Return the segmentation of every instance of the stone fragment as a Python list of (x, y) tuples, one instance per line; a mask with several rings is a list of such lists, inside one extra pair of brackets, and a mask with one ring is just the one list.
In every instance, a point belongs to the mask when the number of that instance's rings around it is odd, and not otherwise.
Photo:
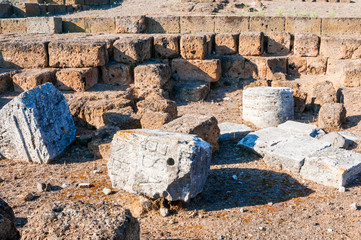
[(318, 75), (323, 75), (326, 73), (327, 63), (327, 58), (321, 57), (308, 57), (307, 60), (307, 74)]
[(162, 206), (159, 210), (161, 216), (166, 217), (169, 215), (169, 211), (168, 208), (163, 207)]
[(117, 16), (115, 20), (116, 24), (116, 32), (119, 33), (141, 33), (145, 32), (146, 28), (146, 23), (145, 16)]
[(188, 201), (201, 192), (206, 180), (208, 174), (212, 152), (212, 147), (197, 136), (179, 133), (160, 131), (162, 130), (141, 129), (143, 130), (135, 130), (119, 131), (114, 137), (112, 144), (111, 152), (108, 164), (108, 172), (114, 188), (119, 188), (129, 192), (154, 198), (159, 198), (163, 197), (170, 201), (180, 200), (184, 201)]
[(361, 142), (361, 135), (357, 134), (358, 133), (350, 132), (343, 131), (339, 132), (336, 132), (345, 138), (350, 141), (354, 141), (353, 142), (357, 141)]
[(206, 56), (208, 52), (207, 44), (206, 43), (206, 39), (205, 35), (182, 35), (180, 39), (180, 48), (181, 56), (186, 59), (204, 59)]
[(357, 203), (353, 203), (350, 205), (350, 209), (353, 211), (357, 211), (359, 207), (358, 207)]
[(289, 57), (288, 60), (288, 74), (295, 76), (300, 76), (301, 74), (305, 74), (307, 70), (307, 62), (306, 58), (300, 57)]
[(62, 33), (62, 19), (57, 17), (29, 17), (31, 18), (27, 18), (27, 33), (31, 33), (40, 34), (40, 33), (47, 34), (55, 34)]
[(210, 91), (210, 85), (208, 82), (200, 81), (185, 81), (183, 82), (179, 82), (175, 85), (173, 89), (176, 99), (181, 102), (196, 102), (201, 101), (206, 99)]
[(106, 195), (110, 195), (112, 192), (112, 190), (108, 188), (104, 188), (103, 191), (104, 194)]
[(303, 123), (294, 121), (287, 121), (283, 123), (279, 125), (278, 124), (278, 128), (289, 132), (293, 134), (301, 135), (304, 136), (308, 136), (314, 138), (318, 138), (322, 137), (326, 134), (323, 130), (318, 127), (317, 126)]
[(222, 71), (222, 77), (228, 78), (231, 79), (241, 79), (245, 77), (245, 60), (242, 56), (236, 55), (234, 56), (223, 56), (222, 59), (221, 63)]
[(327, 103), (322, 106), (319, 112), (318, 119), (318, 126), (328, 132), (329, 132), (342, 129), (342, 124), (346, 122), (346, 110), (343, 105), (342, 103)]
[(75, 140), (75, 126), (72, 117), (70, 113), (68, 104), (62, 93), (55, 88), (52, 84), (48, 83), (34, 88), (19, 95), (3, 107), (0, 111), (0, 153), (7, 158), (20, 161), (43, 163), (47, 163), (63, 152), (63, 150)]
[(314, 101), (313, 103), (316, 104), (323, 106), (324, 104), (331, 103), (335, 103), (337, 99), (336, 98), (336, 91), (333, 86), (332, 82), (326, 81), (315, 83), (313, 91)]
[(10, 220), (12, 222), (16, 221), (15, 220), (15, 216), (13, 210), (8, 204), (8, 203), (4, 201), (4, 200), (0, 198), (0, 215), (1, 215), (6, 218)]
[(93, 153), (96, 158), (101, 158), (107, 160), (109, 159), (110, 150), (111, 144), (112, 139), (113, 141), (113, 135), (120, 129), (116, 126), (108, 125), (97, 130), (93, 133), (91, 141), (88, 144), (88, 148), (91, 153)]
[(330, 147), (311, 155), (305, 159), (305, 162), (300, 172), (301, 176), (305, 179), (310, 180), (323, 185), (337, 188), (341, 187), (345, 187), (358, 177), (361, 172), (361, 154), (355, 152), (333, 147)]
[(248, 88), (243, 91), (243, 119), (250, 122), (256, 126), (260, 128), (275, 126), (288, 120), (292, 120), (294, 116), (294, 109), (293, 92), (290, 88), (268, 87), (257, 87), (255, 88)]
[(90, 188), (91, 186), (91, 184), (89, 183), (79, 183), (78, 186), (80, 188)]
[(0, 198), (0, 239), (11, 240), (18, 240), (20, 239), (20, 235), (17, 229), (16, 229), (14, 213), (12, 209), (5, 201)]
[(130, 66), (125, 64), (119, 63), (112, 63), (101, 67), (102, 81), (105, 83), (112, 85), (128, 85), (132, 83), (133, 82), (133, 78), (132, 78)]
[(302, 57), (317, 57), (319, 52), (319, 42), (320, 42), (319, 38), (316, 34), (306, 33), (296, 33), (294, 37), (294, 55)]
[(51, 191), (51, 185), (49, 183), (39, 182), (37, 184), (37, 192), (41, 193), (42, 192)]
[(287, 32), (271, 32), (267, 34), (267, 53), (271, 54), (280, 55), (285, 55), (289, 54), (291, 47), (291, 34)]
[(174, 59), (172, 62), (172, 72), (178, 76), (179, 80), (184, 81), (197, 81), (216, 82), (220, 79), (221, 75), (221, 63), (219, 59), (199, 60)]
[(14, 87), (14, 91), (19, 92), (21, 92), (26, 91), (43, 84), (49, 82), (55, 84), (56, 80), (55, 77), (56, 69), (32, 69), (28, 70), (23, 70), (13, 75), (13, 78), (12, 76)]
[(215, 49), (217, 54), (222, 55), (229, 55), (236, 54), (238, 51), (238, 43), (239, 35), (237, 34), (229, 34), (223, 33), (225, 34), (217, 34), (215, 37)]
[(102, 239), (128, 239), (132, 240), (139, 239), (139, 223), (123, 208), (119, 205), (106, 202), (91, 204), (80, 201), (74, 201), (66, 202), (56, 201), (51, 203), (46, 204), (35, 210), (34, 217), (30, 218), (28, 224), (29, 227), (23, 233), (28, 239), (47, 238), (50, 232), (55, 238), (74, 239), (91, 239), (95, 238)]
[(238, 52), (240, 55), (247, 56), (260, 56), (263, 52), (264, 40), (264, 36), (262, 32), (244, 32), (239, 35), (239, 47)]
[(318, 138), (322, 141), (328, 142), (328, 143), (332, 144), (333, 147), (348, 149), (349, 143), (349, 141), (340, 134), (336, 132), (332, 132), (325, 135), (320, 138)]
[(219, 142), (234, 141), (238, 141), (245, 137), (247, 134), (253, 131), (251, 128), (243, 124), (240, 124), (228, 122), (224, 122), (220, 124), (218, 124), (218, 126), (220, 130), (220, 135), (218, 140)]
[(144, 36), (145, 37), (137, 36), (133, 36), (135, 37), (124, 35), (126, 36), (121, 36), (118, 40), (114, 42), (113, 47), (113, 56), (115, 61), (117, 62), (129, 64), (134, 64), (142, 62), (147, 60), (151, 58), (152, 38)]
[(60, 90), (65, 91), (69, 91), (71, 90), (79, 92), (83, 92), (87, 90), (93, 86), (98, 82), (98, 69), (96, 68), (65, 68), (56, 72), (56, 87)]
[(49, 55), (49, 65), (52, 67), (80, 68), (85, 67), (97, 67), (106, 65), (107, 61), (107, 52), (106, 43), (104, 42), (92, 40), (83, 41), (79, 40), (55, 40), (50, 42), (48, 47)]
[(134, 86), (140, 88), (164, 88), (169, 82), (171, 75), (171, 70), (169, 66), (169, 65), (161, 63), (151, 62), (147, 62), (149, 63), (144, 63), (139, 65), (134, 68)]
[(180, 37), (179, 35), (155, 35), (154, 38), (154, 45), (155, 57), (158, 58), (162, 58), (167, 59), (179, 57), (180, 51), (179, 41)]
[(34, 197), (33, 193), (29, 192), (25, 192), (25, 193), (19, 195), (19, 198), (24, 201), (30, 201), (34, 200), (35, 196)]
[(218, 122), (216, 118), (212, 116), (203, 115), (195, 114), (186, 114), (181, 117), (174, 120), (164, 125), (162, 129), (166, 131), (177, 132), (188, 134), (194, 134), (200, 137), (205, 141), (209, 143), (213, 147), (213, 151), (218, 150), (219, 146), (218, 141), (220, 133), (220, 130), (218, 126)]
[(344, 187), (340, 187), (339, 190), (339, 192), (343, 193), (346, 192), (346, 188)]

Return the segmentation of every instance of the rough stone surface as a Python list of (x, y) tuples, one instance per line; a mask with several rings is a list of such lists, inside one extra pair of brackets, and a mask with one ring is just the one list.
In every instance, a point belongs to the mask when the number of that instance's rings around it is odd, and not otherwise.
[(342, 129), (342, 124), (346, 122), (346, 110), (343, 105), (342, 103), (327, 103), (322, 106), (319, 112), (318, 119), (318, 126), (328, 132), (329, 132)]
[(221, 62), (219, 59), (199, 60), (174, 59), (172, 62), (172, 72), (178, 76), (179, 80), (184, 81), (197, 81), (216, 82), (220, 79), (221, 75)]
[(206, 181), (210, 165), (212, 153), (212, 147), (207, 143), (196, 136), (186, 134), (147, 129), (135, 130), (119, 131), (113, 138), (110, 156), (108, 163), (108, 172), (114, 188), (119, 188), (132, 193), (143, 195), (153, 198), (159, 198), (163, 197), (171, 201), (180, 200), (187, 201), (194, 197), (201, 192)]
[(278, 124), (278, 128), (289, 132), (293, 134), (297, 134), (305, 136), (307, 136), (315, 138), (319, 138), (325, 135), (325, 132), (317, 126), (303, 123), (294, 121), (288, 121), (279, 125)]
[(319, 38), (316, 34), (306, 33), (296, 33), (294, 37), (294, 53), (296, 56), (307, 57), (314, 57), (318, 56), (319, 50), (319, 42), (320, 42)]
[(349, 145), (349, 141), (344, 137), (340, 134), (336, 132), (331, 132), (321, 137), (320, 140), (323, 141), (330, 143), (334, 147), (342, 148), (347, 149)]
[(327, 58), (323, 57), (308, 57), (306, 58), (307, 62), (307, 74), (316, 75), (323, 75), (326, 73), (327, 63)]
[(271, 84), (272, 87), (288, 87), (292, 89), (293, 90), (294, 102), (294, 108), (295, 112), (301, 113), (305, 110), (307, 97), (308, 97), (308, 94), (300, 89), (300, 86), (298, 82), (292, 81), (282, 80), (284, 81), (272, 81)]
[(24, 233), (24, 239), (28, 240), (40, 238), (41, 239), (68, 239), (71, 235), (70, 239), (118, 239), (133, 240), (139, 239), (139, 223), (129, 215), (126, 210), (119, 205), (110, 204), (105, 202), (100, 204), (94, 204), (84, 203), (80, 201), (70, 202), (58, 202), (48, 203), (36, 210), (35, 217), (29, 219), (29, 227)]
[(65, 68), (56, 72), (56, 86), (59, 90), (68, 91), (72, 90), (75, 91), (79, 92), (83, 92), (87, 90), (93, 86), (98, 82), (98, 69), (96, 68)]
[(194, 134), (200, 137), (205, 141), (212, 145), (214, 151), (218, 150), (219, 144), (218, 146), (218, 141), (220, 133), (220, 130), (218, 126), (218, 122), (216, 118), (212, 116), (203, 115), (195, 114), (185, 114), (185, 115), (166, 124), (161, 128), (166, 131), (177, 132), (188, 134)]
[(340, 102), (342, 102), (347, 111), (347, 115), (350, 116), (354, 116), (361, 115), (361, 89), (360, 87), (354, 88), (347, 87), (345, 88), (341, 88), (340, 91)]
[(176, 99), (181, 102), (196, 102), (200, 101), (205, 100), (208, 95), (210, 91), (210, 85), (208, 82), (200, 81), (186, 81), (182, 82), (179, 82), (174, 86), (173, 91)]
[(116, 32), (119, 33), (141, 33), (145, 32), (146, 28), (146, 21), (144, 16), (118, 16), (115, 21), (116, 23)]
[(96, 158), (100, 158), (108, 160), (109, 158), (110, 150), (111, 146), (111, 142), (115, 133), (120, 130), (117, 126), (107, 125), (103, 127), (102, 127), (94, 132), (92, 135), (91, 140), (87, 145), (90, 152), (93, 153)]
[(290, 88), (268, 87), (258, 87), (254, 88), (248, 88), (243, 91), (243, 119), (252, 123), (256, 126), (260, 128), (269, 127), (275, 126), (288, 120), (292, 120), (294, 116), (294, 109), (293, 92)]
[(182, 35), (180, 39), (180, 48), (181, 56), (186, 59), (204, 59), (206, 56), (208, 52), (207, 44), (206, 43), (206, 39), (205, 35)]
[(72, 117), (70, 113), (68, 104), (62, 93), (57, 90), (52, 84), (48, 83), (32, 89), (19, 95), (3, 107), (0, 111), (0, 153), (7, 158), (22, 161), (42, 163), (47, 163), (54, 158), (63, 152), (63, 150), (75, 140), (75, 126)]
[(0, 239), (9, 240), (18, 240), (20, 239), (20, 235), (15, 225), (15, 218), (14, 213), (12, 209), (5, 201), (0, 198)]
[(249, 56), (258, 56), (262, 54), (264, 49), (263, 50), (264, 42), (264, 34), (261, 32), (244, 32), (239, 35), (239, 47), (238, 51), (240, 55)]
[(361, 54), (361, 39), (355, 36), (332, 36), (328, 37), (326, 36), (321, 38), (320, 53), (321, 56), (336, 59), (356, 59), (360, 58)]
[(113, 49), (113, 56), (115, 61), (117, 62), (129, 64), (134, 64), (142, 62), (149, 59), (151, 56), (152, 37), (142, 37), (122, 36), (118, 40), (114, 42)]
[(134, 86), (140, 88), (164, 88), (169, 82), (171, 75), (171, 70), (169, 66), (169, 65), (161, 63), (149, 62), (150, 63), (146, 63), (136, 66), (134, 70)]
[(29, 17), (31, 18), (27, 18), (27, 33), (33, 33), (40, 34), (38, 33), (55, 34), (62, 33), (62, 20), (61, 18), (53, 17)]
[(338, 148), (330, 147), (316, 153), (306, 158), (304, 165), (301, 170), (300, 173), (303, 178), (328, 186), (338, 188), (344, 186), (346, 186), (354, 180), (361, 172), (361, 154), (346, 150)]
[(133, 82), (133, 78), (132, 78), (130, 66), (125, 64), (119, 63), (112, 63), (101, 67), (102, 81), (105, 83), (112, 85), (128, 85), (132, 83)]
[(111, 110), (106, 112), (103, 114), (103, 118), (105, 125), (111, 125), (119, 127), (120, 130), (132, 129), (141, 128), (140, 119), (138, 115), (137, 116), (131, 106), (129, 106), (124, 108)]
[(178, 16), (171, 16), (167, 15), (169, 16), (152, 16), (146, 17), (146, 32), (149, 33), (169, 33), (171, 34), (176, 33), (180, 33), (180, 17)]
[(13, 89), (13, 83), (12, 76), (18, 71), (14, 71), (9, 69), (8, 70), (2, 71), (0, 69), (0, 93), (3, 93), (9, 91)]
[(215, 37), (215, 50), (217, 54), (224, 55), (229, 55), (234, 54), (238, 52), (238, 43), (239, 35), (237, 34), (217, 34)]
[(236, 55), (234, 56), (223, 56), (222, 59), (221, 63), (222, 69), (222, 77), (228, 78), (231, 79), (241, 79), (245, 77), (245, 60), (242, 56)]
[(178, 57), (180, 53), (179, 41), (180, 37), (179, 35), (155, 35), (154, 38), (154, 45), (155, 57), (158, 58), (166, 58), (164, 59), (174, 58)]
[(222, 122), (224, 123), (218, 124), (218, 126), (220, 130), (219, 142), (232, 141), (239, 141), (249, 133), (253, 131), (252, 128), (249, 127), (243, 124), (240, 124), (228, 122)]
[(30, 69), (28, 70), (24, 70), (18, 73), (14, 74), (12, 78), (13, 80), (14, 87), (14, 91), (19, 92), (21, 92), (26, 91), (43, 84), (49, 82), (55, 84), (56, 80), (55, 77), (56, 69)]
[(313, 103), (316, 104), (323, 106), (324, 104), (331, 103), (335, 103), (337, 99), (336, 98), (336, 91), (333, 86), (332, 82), (327, 81), (323, 81), (323, 82), (316, 83), (314, 86), (313, 93), (314, 99)]
[(306, 73), (307, 69), (307, 62), (306, 58), (300, 57), (295, 57), (293, 56), (288, 58), (288, 74), (295, 76), (299, 76), (302, 74)]
[(286, 55), (290, 52), (291, 46), (291, 34), (287, 32), (272, 32), (267, 34), (267, 53), (271, 54), (282, 55)]

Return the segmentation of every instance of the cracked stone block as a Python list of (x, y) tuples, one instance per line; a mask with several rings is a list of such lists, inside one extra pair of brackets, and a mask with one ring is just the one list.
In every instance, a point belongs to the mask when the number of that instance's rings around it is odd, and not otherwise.
[(118, 40), (114, 42), (113, 47), (113, 56), (115, 61), (118, 62), (128, 64), (133, 64), (140, 63), (147, 60), (151, 57), (152, 43), (153, 39), (152, 37), (130, 36), (124, 35), (126, 36), (121, 36)]
[(286, 121), (286, 122), (279, 125), (278, 124), (278, 128), (289, 132), (293, 134), (297, 134), (305, 136), (309, 136), (314, 138), (318, 138), (323, 136), (326, 134), (323, 130), (318, 127), (317, 126), (303, 123), (294, 121)]
[(65, 68), (56, 72), (56, 86), (59, 90), (68, 91), (73, 90), (79, 92), (83, 92), (87, 90), (93, 86), (98, 82), (98, 69), (96, 68)]
[(239, 35), (239, 47), (238, 52), (240, 55), (247, 56), (259, 56), (263, 53), (264, 47), (264, 34), (261, 32), (244, 32)]
[(205, 35), (196, 34), (194, 35), (182, 35), (180, 39), (180, 48), (181, 56), (185, 59), (204, 59), (206, 56), (208, 52), (208, 48)]
[(108, 162), (108, 171), (113, 187), (124, 190), (131, 193), (147, 196), (151, 198), (159, 198), (163, 197), (170, 201), (180, 200), (183, 201), (188, 201), (201, 192), (206, 181), (210, 165), (212, 154), (212, 146), (195, 135), (184, 134), (151, 129), (143, 129), (141, 130), (133, 130), (119, 131), (113, 138), (110, 156)]
[(34, 88), (19, 95), (3, 107), (0, 111), (0, 152), (5, 158), (21, 161), (41, 163), (48, 163), (57, 156), (63, 152), (65, 148), (71, 144), (75, 139), (75, 134), (76, 130), (73, 119), (70, 112), (68, 104), (62, 93), (55, 88), (51, 83), (47, 83), (38, 87)]
[(55, 69), (31, 69), (27, 70), (24, 70), (20, 72), (13, 75), (13, 79), (14, 89), (15, 92), (21, 92), (26, 91), (43, 84), (49, 82), (55, 84), (56, 81), (55, 76), (57, 70)]
[(136, 66), (134, 69), (134, 86), (140, 88), (163, 88), (168, 84), (171, 77), (171, 69), (168, 64), (159, 63), (151, 62), (147, 62), (149, 63), (144, 63)]
[(125, 64), (119, 63), (112, 63), (101, 67), (102, 81), (107, 84), (114, 85), (128, 85), (132, 83), (133, 79), (131, 74), (131, 70), (130, 66)]

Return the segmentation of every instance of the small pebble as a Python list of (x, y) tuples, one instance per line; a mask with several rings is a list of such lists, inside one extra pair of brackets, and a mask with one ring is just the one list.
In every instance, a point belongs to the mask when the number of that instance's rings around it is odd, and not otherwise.
[(173, 219), (172, 218), (169, 222), (169, 224), (174, 224), (175, 223)]
[(233, 98), (229, 97), (224, 97), (223, 99), (224, 101), (228, 101), (233, 102), (234, 101)]
[(235, 181), (236, 180), (238, 179), (237, 175), (233, 175), (232, 177)]
[(101, 174), (103, 172), (100, 170), (94, 170), (93, 173), (96, 174)]
[(358, 206), (357, 203), (352, 203), (350, 206), (351, 210), (354, 211), (358, 210)]
[(273, 206), (273, 204), (274, 203), (270, 202), (269, 201), (268, 206)]
[(159, 210), (161, 216), (166, 217), (169, 215), (169, 210), (167, 208), (163, 207), (162, 206)]
[(32, 201), (34, 199), (34, 195), (31, 193), (26, 193), (22, 195), (20, 195), (20, 198), (24, 200), (25, 201)]
[(265, 231), (267, 229), (264, 227), (260, 227), (258, 228), (262, 231)]
[(79, 183), (78, 187), (79, 185), (79, 188), (90, 188), (91, 186), (91, 184), (89, 183)]
[(37, 192), (40, 192), (38, 193), (42, 192), (51, 191), (51, 185), (48, 183), (38, 182), (37, 185)]
[(104, 188), (103, 191), (104, 194), (106, 195), (110, 195), (112, 192), (112, 190), (108, 188)]
[(333, 231), (333, 229), (329, 229), (326, 231), (331, 232)]
[(2, 183), (4, 181), (1, 177), (0, 179), (0, 183)]
[(245, 211), (245, 209), (241, 208), (240, 211), (242, 213), (246, 212)]
[(69, 185), (71, 184), (65, 183), (64, 184), (63, 183), (61, 187), (63, 188), (67, 188), (71, 186)]
[(344, 193), (346, 191), (345, 187), (340, 187), (339, 190), (339, 192)]

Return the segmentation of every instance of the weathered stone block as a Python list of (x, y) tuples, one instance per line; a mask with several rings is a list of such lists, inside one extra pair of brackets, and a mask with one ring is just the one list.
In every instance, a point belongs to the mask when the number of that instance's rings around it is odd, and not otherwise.
[(146, 28), (146, 21), (145, 16), (117, 16), (115, 20), (116, 26), (116, 32), (119, 33), (141, 33), (145, 32)]
[(63, 18), (63, 25), (62, 23), (63, 28), (62, 32), (64, 33), (81, 32), (85, 32), (90, 30), (88, 28), (87, 30), (85, 18)]
[(128, 36), (122, 36), (119, 40), (115, 41), (113, 47), (113, 56), (115, 61), (128, 64), (133, 64), (142, 62), (147, 60), (151, 58), (151, 54), (152, 44), (153, 38), (149, 37), (145, 37), (135, 36), (136, 37)]
[(274, 87), (287, 87), (292, 89), (293, 90), (294, 104), (294, 108), (295, 112), (302, 113), (305, 109), (306, 105), (306, 101), (308, 94), (300, 89), (300, 84), (294, 81), (289, 81), (285, 80), (281, 81), (277, 81), (273, 80), (271, 83), (271, 86)]
[(167, 85), (170, 79), (171, 75), (171, 70), (169, 66), (169, 65), (161, 63), (155, 63), (149, 62), (151, 63), (146, 63), (136, 66), (134, 70), (134, 86), (140, 88), (164, 88), (165, 85)]
[(327, 58), (323, 57), (308, 57), (307, 59), (306, 57), (307, 63), (307, 74), (318, 75), (323, 75), (326, 73), (327, 65)]
[(40, 15), (40, 8), (38, 3), (28, 3), (24, 2), (26, 3), (21, 3), (16, 5), (14, 8), (14, 13), (19, 17), (35, 17)]
[(237, 34), (217, 34), (215, 37), (215, 49), (217, 54), (222, 55), (230, 55), (234, 54), (238, 52), (238, 41), (239, 35)]
[(243, 124), (240, 124), (228, 122), (224, 122), (220, 124), (218, 124), (218, 126), (220, 130), (220, 135), (218, 140), (219, 142), (234, 141), (238, 141), (245, 137), (248, 134), (253, 131), (251, 128)]
[(34, 41), (25, 42), (21, 41), (6, 41), (0, 42), (0, 68), (43, 68), (48, 66), (47, 42), (43, 41), (38, 41), (34, 40)]
[(116, 25), (114, 17), (97, 17), (95, 18), (89, 18), (85, 19), (86, 29), (87, 30), (91, 33), (113, 33), (117, 32), (116, 29)]
[(320, 184), (332, 187), (338, 188), (342, 186), (346, 186), (358, 177), (361, 172), (361, 154), (346, 150), (333, 147), (330, 147), (316, 153), (306, 158), (304, 165), (301, 170), (300, 173), (303, 178), (316, 182)]
[(107, 125), (99, 129), (95, 130), (91, 137), (91, 141), (88, 144), (88, 148), (91, 153), (93, 153), (96, 158), (99, 158), (107, 160), (109, 159), (111, 144), (111, 142), (115, 133), (120, 130), (119, 128), (113, 125)]
[(15, 19), (2, 19), (0, 20), (1, 24), (0, 23), (1, 29), (0, 33), (1, 32), (3, 34), (13, 34), (11, 33), (19, 34), (26, 33), (27, 31), (27, 22), (25, 18), (19, 18)]
[(233, 79), (241, 79), (245, 77), (245, 73), (244, 75), (245, 69), (245, 59), (241, 56), (238, 55), (234, 56), (223, 56), (222, 59), (221, 63), (222, 67), (222, 77)]
[(216, 16), (214, 17), (215, 25), (215, 33), (235, 33), (246, 32), (248, 31), (249, 21), (249, 17), (237, 16)]
[(49, 44), (49, 65), (52, 67), (64, 67), (73, 68), (92, 67), (105, 66), (108, 60), (107, 55), (107, 50), (105, 42), (93, 41), (85, 42), (78, 40), (61, 40), (57, 41), (51, 41)]
[(216, 82), (220, 79), (221, 75), (221, 64), (219, 59), (201, 60), (193, 60), (177, 59), (172, 60), (172, 70), (173, 74), (177, 74), (178, 78), (183, 81), (184, 80), (203, 81), (212, 82)]
[(32, 69), (30, 70), (24, 70), (20, 72), (13, 75), (13, 79), (14, 89), (17, 92), (21, 92), (29, 90), (45, 83), (50, 82), (54, 84), (55, 84), (55, 77), (56, 69)]
[(289, 32), (293, 34), (298, 33), (308, 33), (321, 34), (321, 21), (324, 19), (319, 18), (301, 17), (297, 16), (299, 17), (287, 17), (286, 20), (285, 27), (285, 31)]
[(281, 55), (285, 55), (289, 54), (291, 47), (291, 34), (287, 32), (271, 32), (267, 34), (267, 53), (272, 54)]
[(336, 132), (331, 132), (319, 138), (322, 141), (330, 143), (333, 147), (342, 148), (347, 149), (349, 146), (349, 140), (348, 140), (340, 134)]
[(318, 126), (328, 132), (340, 130), (342, 128), (342, 124), (346, 122), (346, 110), (342, 103), (327, 103), (322, 106), (319, 112), (318, 119)]
[(180, 200), (187, 201), (194, 197), (201, 192), (206, 181), (210, 164), (212, 152), (212, 147), (197, 136), (178, 133), (167, 132), (158, 130), (143, 129), (145, 130), (137, 130), (119, 131), (113, 138), (110, 157), (108, 163), (108, 168), (109, 174), (113, 187), (122, 189), (132, 193), (145, 195), (152, 198), (158, 198), (163, 197), (171, 201)]
[(139, 116), (135, 114), (135, 113), (131, 106), (130, 106), (123, 108), (119, 109), (115, 109), (108, 111), (103, 114), (103, 118), (105, 125), (110, 125), (118, 127), (120, 130), (133, 129), (141, 128), (141, 125)]
[(208, 52), (207, 44), (206, 43), (206, 39), (205, 35), (182, 35), (180, 39), (180, 46), (181, 56), (186, 59), (204, 59), (206, 56)]
[(69, 68), (65, 69), (62, 69), (56, 72), (56, 87), (60, 90), (67, 91), (71, 90), (79, 92), (83, 92), (87, 90), (93, 86), (98, 82), (98, 69), (96, 68)]
[(167, 33), (169, 34), (180, 33), (180, 17), (178, 16), (163, 16), (155, 17), (157, 16), (153, 16), (149, 17), (146, 17), (146, 32), (149, 33)]
[(285, 31), (285, 18), (283, 17), (268, 17), (256, 16), (252, 16), (254, 17), (250, 17), (250, 31), (263, 32), (272, 32), (274, 31), (281, 32)]
[(13, 88), (12, 76), (17, 72), (9, 69), (4, 71), (0, 70), (0, 93), (3, 93), (12, 90)]
[(244, 32), (239, 35), (239, 54), (246, 56), (258, 56), (262, 54), (263, 52), (264, 40), (264, 36), (262, 32)]
[(30, 17), (32, 18), (27, 18), (27, 33), (44, 33), (51, 34), (58, 33), (62, 33), (62, 20), (61, 18), (53, 17)]
[(318, 36), (314, 34), (308, 33), (296, 33), (294, 36), (294, 55), (304, 57), (314, 57), (318, 56), (319, 50), (319, 43), (320, 41)]
[(128, 85), (132, 83), (133, 81), (132, 74), (131, 76), (130, 66), (125, 64), (119, 63), (112, 63), (101, 67), (102, 81), (105, 83), (112, 85)]
[(361, 115), (361, 88), (359, 87), (346, 87), (340, 89), (340, 101), (344, 104), (344, 108), (345, 106), (347, 112), (347, 116), (354, 116)]
[(158, 58), (162, 58), (166, 59), (179, 57), (180, 51), (179, 43), (180, 37), (179, 35), (155, 35), (154, 38), (154, 45), (155, 57)]
[(13, 6), (9, 3), (0, 3), (0, 18), (10, 18), (13, 13)]
[(197, 102), (206, 99), (210, 91), (210, 84), (209, 82), (199, 81), (187, 81), (183, 82), (178, 82), (174, 88), (173, 89), (175, 93), (175, 95), (178, 101), (185, 102)]
[(273, 80), (274, 78), (274, 74), (277, 73), (287, 73), (287, 58), (285, 57), (249, 57), (248, 61), (256, 67), (256, 73), (253, 74), (258, 78), (268, 80)]
[(301, 74), (305, 74), (307, 71), (307, 62), (306, 58), (298, 57), (289, 57), (288, 60), (288, 74), (296, 76), (300, 76)]
[(334, 59), (359, 59), (361, 56), (361, 39), (357, 37), (353, 36), (345, 36), (347, 37), (339, 36), (333, 36), (329, 37), (322, 37), (321, 40), (320, 51), (320, 55), (324, 57), (328, 57)]
[(279, 125), (278, 126), (279, 129), (287, 131), (293, 134), (304, 136), (308, 136), (313, 138), (317, 138), (321, 137), (326, 134), (325, 133), (323, 130), (318, 127), (317, 126), (303, 123), (294, 121), (286, 121), (286, 122)]
[[(0, 198), (0, 238), (3, 239), (12, 239), (16, 240), (20, 239), (20, 234), (18, 230), (16, 228), (15, 222), (15, 218), (13, 210), (5, 201)], [(0, 7), (2, 7), (1, 5), (0, 3)]]
[(339, 17), (335, 18), (322, 18), (322, 34), (325, 35), (352, 35), (359, 36), (361, 33), (361, 19), (357, 18), (342, 18)]
[(331, 81), (321, 81), (316, 83), (313, 86), (313, 91), (312, 95), (313, 99), (313, 103), (316, 104), (321, 105), (321, 106), (328, 103), (335, 103), (337, 99), (336, 98), (336, 91)]
[(48, 83), (25, 92), (12, 100), (1, 109), (0, 128), (1, 137), (0, 152), (5, 158), (21, 161), (43, 163), (47, 163), (61, 153), (69, 144), (75, 140), (75, 134), (76, 130), (67, 102), (61, 92), (56, 89), (52, 84)]
[(180, 19), (181, 34), (188, 33), (193, 33), (191, 34), (197, 33), (214, 32), (214, 16), (181, 16)]

